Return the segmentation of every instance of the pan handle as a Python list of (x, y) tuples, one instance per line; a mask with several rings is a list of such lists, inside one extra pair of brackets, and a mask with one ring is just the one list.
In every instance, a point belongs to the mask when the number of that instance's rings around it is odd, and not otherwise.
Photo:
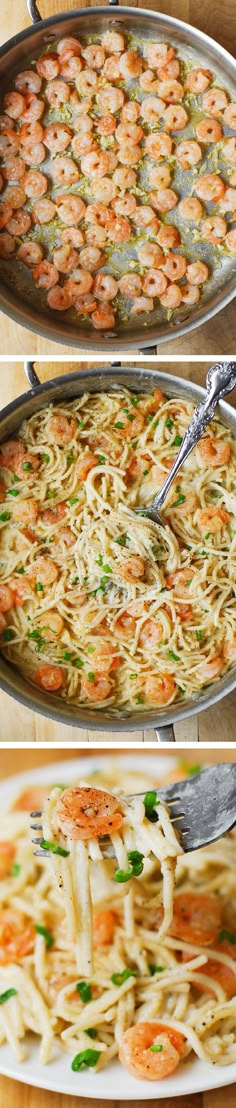
[(151, 345), (149, 346), (144, 348), (140, 348), (139, 346), (139, 354), (143, 354), (145, 356), (151, 355), (149, 356), (155, 355), (155, 357), (157, 353), (157, 349), (156, 345)]
[(40, 385), (41, 383), (39, 378), (34, 368), (34, 364), (33, 361), (28, 360), (24, 360), (24, 371), (28, 381), (31, 387), (34, 388)]
[(39, 11), (37, 4), (34, 0), (27, 0), (27, 9), (31, 19), (32, 23), (36, 23), (41, 21), (42, 17)]
[(156, 739), (159, 744), (164, 744), (175, 743), (175, 738), (173, 726), (171, 725), (165, 725), (158, 727), (154, 728)]

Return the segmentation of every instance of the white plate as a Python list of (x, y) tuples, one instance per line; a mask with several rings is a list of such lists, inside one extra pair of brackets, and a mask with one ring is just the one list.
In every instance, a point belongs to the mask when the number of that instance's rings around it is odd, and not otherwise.
[[(28, 1059), (20, 1064), (15, 1061), (8, 1046), (0, 1046), (0, 1073), (11, 1078), (49, 1091), (96, 1099), (136, 1101), (167, 1098), (193, 1094), (231, 1084), (236, 1080), (236, 1063), (229, 1067), (206, 1064), (198, 1059), (186, 1061), (168, 1080), (157, 1082), (136, 1081), (118, 1062), (112, 1062), (107, 1068), (96, 1074), (92, 1071), (72, 1072), (69, 1055), (60, 1053), (59, 1047), (55, 1047), (52, 1061), (45, 1067), (38, 1062), (38, 1043), (36, 1038), (28, 1036)], [(94, 758), (80, 758), (51, 764), (10, 778), (0, 784), (0, 809), (4, 810), (24, 786), (29, 784), (46, 783), (53, 783), (58, 780), (69, 782), (81, 774), (85, 776), (94, 767), (103, 766), (111, 759), (111, 755), (99, 757), (95, 753)], [(144, 755), (128, 755), (120, 752), (119, 762), (132, 769), (149, 771), (155, 773), (155, 778), (165, 772), (174, 762), (159, 753), (147, 759)]]

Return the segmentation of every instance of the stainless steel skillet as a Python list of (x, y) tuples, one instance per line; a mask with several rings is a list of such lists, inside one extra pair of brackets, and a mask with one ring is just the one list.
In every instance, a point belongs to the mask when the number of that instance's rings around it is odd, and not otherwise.
[[(154, 728), (159, 742), (174, 742), (173, 724), (210, 707), (236, 687), (236, 665), (229, 673), (186, 703), (179, 702), (159, 711), (142, 709), (134, 712), (97, 711), (73, 706), (61, 699), (48, 695), (35, 686), (30, 686), (20, 674), (1, 657), (0, 662), (0, 686), (6, 692), (27, 707), (61, 723), (66, 723), (78, 729), (87, 727), (95, 730), (124, 732), (145, 728)], [(184, 397), (195, 403), (206, 398), (206, 391), (191, 382), (154, 370), (148, 370), (143, 367), (133, 369), (125, 366), (112, 368), (102, 366), (56, 378), (41, 385), (32, 363), (26, 362), (25, 367), (26, 374), (31, 386), (30, 391), (25, 393), (2, 410), (0, 414), (0, 441), (14, 435), (23, 420), (51, 402), (67, 402), (83, 394), (85, 390), (90, 392), (116, 389), (120, 386), (128, 388), (136, 394), (141, 391), (149, 393), (157, 387), (161, 388), (167, 396)], [(236, 435), (236, 411), (222, 400), (219, 405), (219, 415), (235, 437)]]
[[(183, 306), (167, 321), (164, 309), (158, 308), (147, 317), (131, 316), (127, 322), (120, 321), (112, 333), (92, 332), (89, 324), (75, 322), (68, 313), (50, 312), (40, 291), (33, 286), (32, 278), (19, 263), (2, 263), (2, 271), (0, 291), (0, 309), (21, 325), (49, 339), (78, 348), (105, 351), (116, 351), (149, 348), (168, 339), (184, 335), (209, 319), (228, 304), (235, 294), (236, 258), (222, 253), (218, 266), (213, 265), (211, 250), (206, 244), (202, 245), (196, 244), (196, 255), (211, 263), (212, 274), (197, 305), (190, 307)], [(119, 9), (111, 0), (110, 6), (81, 9), (42, 20), (38, 6), (33, 0), (28, 0), (28, 10), (34, 25), (17, 35), (0, 49), (0, 80), (2, 91), (11, 86), (13, 77), (20, 69), (30, 67), (30, 63), (62, 35), (75, 34), (79, 36), (89, 32), (99, 36), (108, 26), (121, 29), (127, 38), (132, 32), (137, 38), (168, 41), (182, 50), (192, 64), (200, 65), (213, 71), (219, 84), (229, 89), (232, 97), (236, 101), (236, 62), (223, 48), (206, 35), (185, 23), (157, 12), (123, 6)], [(181, 185), (181, 194), (187, 191), (186, 175), (182, 174)]]

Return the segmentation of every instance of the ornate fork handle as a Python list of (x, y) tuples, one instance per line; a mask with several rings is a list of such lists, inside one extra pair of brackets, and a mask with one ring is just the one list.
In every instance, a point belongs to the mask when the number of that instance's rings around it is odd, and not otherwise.
[(209, 369), (206, 378), (206, 386), (207, 394), (205, 399), (199, 403), (194, 411), (192, 418), (172, 467), (161, 490), (157, 493), (148, 507), (148, 512), (151, 510), (159, 510), (163, 504), (173, 480), (183, 463), (200, 439), (206, 427), (213, 417), (218, 402), (229, 392), (233, 389), (236, 384), (236, 362), (217, 363), (217, 364)]

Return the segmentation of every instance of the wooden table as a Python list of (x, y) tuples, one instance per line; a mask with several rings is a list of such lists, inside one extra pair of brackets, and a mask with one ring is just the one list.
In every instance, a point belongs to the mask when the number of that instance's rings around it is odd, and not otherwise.
[[(98, 731), (78, 730), (69, 726), (58, 724), (32, 712), (18, 704), (0, 691), (0, 741), (4, 742), (15, 741), (20, 743), (27, 741), (58, 743), (67, 740), (73, 742), (101, 742), (118, 741), (122, 744), (132, 744), (144, 741), (152, 743), (156, 741), (153, 731), (124, 732), (119, 735), (113, 731), (103, 734)], [(236, 702), (236, 692), (197, 717), (177, 723), (175, 730), (177, 740), (184, 743), (199, 742), (228, 743), (234, 741), (234, 725)], [(22, 361), (3, 363), (0, 383), (0, 408), (25, 390), (25, 380)], [(186, 379), (191, 379), (200, 384), (204, 383), (207, 369), (211, 363), (208, 361), (199, 363), (189, 361), (177, 364), (172, 362), (165, 363), (165, 372), (176, 373)], [(63, 365), (57, 362), (39, 362), (35, 360), (35, 367), (42, 381), (77, 368), (71, 361)], [(80, 369), (89, 367), (89, 363), (80, 362)], [(146, 360), (144, 365), (151, 366), (150, 361)]]
[[(16, 1104), (24, 1108), (99, 1108), (99, 1102), (95, 1100), (49, 1093), (44, 1090), (37, 1090), (25, 1085), (0, 1076), (0, 1104), (6, 1108), (15, 1108)], [(227, 1097), (227, 1108), (235, 1108), (236, 1098), (236, 1084), (215, 1091), (175, 1099), (155, 1100), (150, 1102), (151, 1108), (194, 1108), (223, 1108)], [(20, 772), (58, 760), (58, 758), (68, 760), (75, 752), (63, 749), (59, 752), (55, 750), (31, 750), (14, 751), (14, 772)], [(5, 750), (0, 753), (0, 780), (12, 774), (12, 752)], [(209, 751), (201, 751), (201, 761), (214, 762), (223, 756), (212, 749)], [(114, 1100), (106, 1102), (107, 1108), (130, 1108), (130, 1102), (119, 1101), (117, 1089), (117, 1096)], [(143, 1108), (144, 1103), (138, 1100), (133, 1102), (134, 1108)], [(194, 759), (194, 755), (186, 751), (186, 759), (190, 761)], [(231, 760), (232, 752), (226, 751), (224, 759)]]
[[(219, 5), (213, 0), (208, 0), (204, 3), (200, 0), (137, 0), (136, 4), (129, 0), (131, 6), (152, 9), (187, 22), (208, 34), (234, 55), (236, 40), (236, 23), (235, 0), (223, 0)], [(181, 354), (212, 355), (221, 352), (232, 354), (236, 347), (236, 317), (235, 306), (233, 302), (208, 322), (185, 337), (166, 342), (156, 347), (159, 354)], [(54, 343), (35, 335), (0, 313), (0, 349), (2, 354), (45, 354), (52, 355), (55, 351)], [(13, 3), (9, 0), (1, 0), (0, 44), (6, 42), (10, 37), (28, 27), (30, 23), (25, 0), (18, 0)], [(39, 9), (44, 18), (68, 10), (77, 9), (84, 6), (91, 7), (91, 0), (85, 4), (85, 0), (38, 0)], [(71, 354), (71, 348), (57, 344), (56, 349), (59, 355)], [(89, 357), (89, 351), (83, 350), (81, 355)], [(120, 0), (121, 5), (126, 0)]]

